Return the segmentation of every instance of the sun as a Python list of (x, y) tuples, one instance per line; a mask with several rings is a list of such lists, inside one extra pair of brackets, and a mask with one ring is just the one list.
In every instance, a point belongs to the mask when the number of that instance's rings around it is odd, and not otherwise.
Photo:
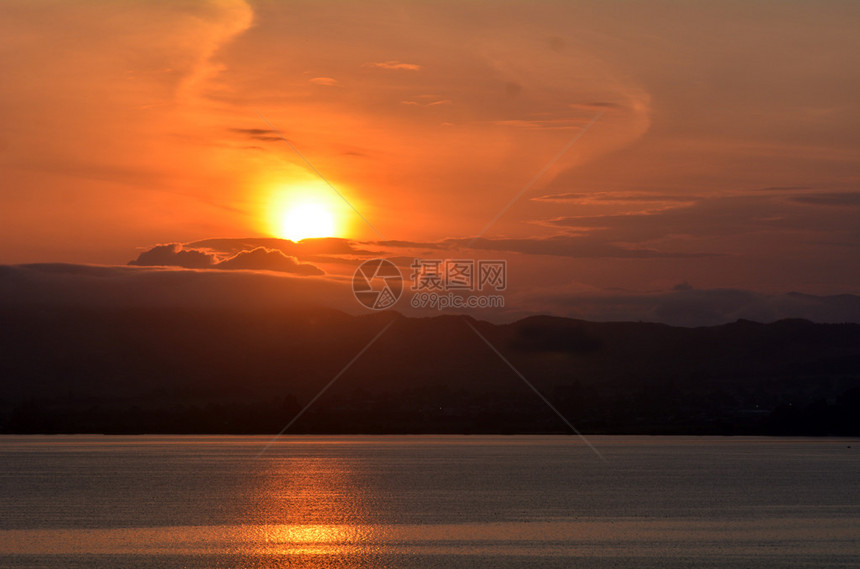
[(341, 195), (322, 182), (302, 180), (289, 183), (277, 183), (265, 186), (259, 200), (261, 229), (271, 236), (296, 242), (307, 238), (341, 238), (351, 233), (354, 221), (350, 212), (350, 205)]
[(308, 238), (332, 237), (336, 235), (335, 214), (322, 203), (306, 202), (287, 205), (282, 213), (278, 235), (282, 238), (297, 241)]

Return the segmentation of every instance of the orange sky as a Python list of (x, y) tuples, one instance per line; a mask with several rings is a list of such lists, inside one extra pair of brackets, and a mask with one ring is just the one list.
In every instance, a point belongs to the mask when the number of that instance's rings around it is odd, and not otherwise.
[[(855, 2), (401, 2), (87, 2), (6, 0), (0, 10), (0, 263), (53, 262), (123, 264), (155, 244), (272, 236), (282, 207), (296, 193), (316, 195), (336, 210), (339, 235), (392, 255), (420, 254), (424, 245), (473, 237), (598, 114), (599, 118), (485, 235), (485, 247), (517, 260), (519, 286), (541, 296), (593, 290), (666, 290), (683, 281), (702, 287), (825, 294), (859, 293), (860, 112), (855, 101), (860, 90), (860, 6)], [(313, 173), (265, 121), (286, 137), (378, 231), (378, 236)], [(381, 238), (415, 243), (398, 249), (368, 244)]]

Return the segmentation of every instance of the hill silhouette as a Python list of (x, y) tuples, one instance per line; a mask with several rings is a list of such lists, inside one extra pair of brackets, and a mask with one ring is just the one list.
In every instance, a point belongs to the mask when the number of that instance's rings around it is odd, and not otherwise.
[(0, 433), (278, 433), (388, 323), (392, 326), (290, 427), (290, 433), (564, 433), (570, 430), (475, 332), (470, 323), (577, 428), (586, 433), (860, 435), (860, 325), (784, 320), (765, 325), (745, 320), (714, 327), (683, 328), (651, 323), (603, 323), (539, 316), (500, 326), (462, 316), (407, 318), (391, 312), (354, 317), (337, 311), (317, 309), (248, 312), (231, 309), (117, 309), (31, 306), (4, 309), (0, 340)]

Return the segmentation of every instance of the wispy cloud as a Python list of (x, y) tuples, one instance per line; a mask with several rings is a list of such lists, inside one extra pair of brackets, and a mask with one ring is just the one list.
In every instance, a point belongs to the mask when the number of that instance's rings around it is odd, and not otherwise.
[(391, 247), (454, 251), (466, 248), (476, 250), (517, 253), (529, 255), (541, 255), (574, 258), (619, 258), (623, 259), (642, 258), (693, 258), (714, 256), (708, 253), (680, 253), (633, 247), (611, 243), (602, 238), (580, 235), (561, 235), (550, 237), (518, 238), (451, 238), (435, 242), (405, 241), (380, 241), (380, 245)]
[(795, 185), (791, 186), (772, 186), (761, 188), (759, 188), (759, 191), (788, 192), (813, 190), (814, 188), (812, 186), (800, 185)]
[(407, 63), (394, 60), (383, 62), (374, 62), (365, 64), (365, 66), (389, 70), (402, 70), (415, 71), (419, 70), (423, 67), (417, 64)]
[(280, 141), (281, 139), (275, 131), (269, 129), (251, 128), (230, 128), (230, 132), (242, 135), (253, 140), (266, 141)]
[(586, 117), (561, 117), (550, 119), (511, 119), (491, 121), (495, 125), (521, 128), (525, 129), (558, 130), (581, 129), (590, 120)]
[(585, 110), (600, 110), (623, 109), (624, 105), (611, 102), (601, 102), (590, 102), (572, 103), (568, 105), (571, 108)]
[(560, 193), (543, 195), (530, 198), (535, 201), (560, 202), (576, 203), (576, 204), (597, 202), (604, 203), (654, 202), (667, 202), (690, 203), (696, 201), (696, 197), (675, 195), (623, 192), (594, 192), (592, 193), (582, 192)]
[(449, 105), (453, 102), (449, 99), (438, 99), (440, 100), (421, 101), (409, 100), (405, 100), (401, 102), (402, 104), (409, 105), (426, 107), (430, 107), (444, 105)]
[(860, 206), (860, 192), (830, 192), (795, 196), (790, 198), (790, 200), (798, 203), (815, 205), (844, 207), (849, 206)]

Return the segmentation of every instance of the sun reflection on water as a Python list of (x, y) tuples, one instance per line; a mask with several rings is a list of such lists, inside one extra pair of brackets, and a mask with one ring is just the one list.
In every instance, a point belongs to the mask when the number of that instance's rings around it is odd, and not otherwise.
[(362, 551), (367, 543), (373, 543), (372, 516), (369, 506), (374, 501), (356, 474), (356, 467), (343, 457), (327, 456), (302, 456), (301, 450), (292, 446), (291, 456), (277, 458), (268, 462), (255, 494), (254, 526), (248, 528), (249, 534), (243, 541), (256, 544), (268, 553), (280, 554), (335, 555)]
[(347, 526), (319, 525), (308, 525), (306, 526), (269, 526), (264, 528), (266, 543), (333, 543), (348, 541), (352, 533)]
[(248, 530), (257, 535), (249, 536), (248, 542), (258, 544), (264, 553), (319, 555), (335, 555), (360, 552), (367, 549), (374, 540), (372, 527), (366, 526), (312, 524), (314, 525), (286, 525), (264, 526)]

